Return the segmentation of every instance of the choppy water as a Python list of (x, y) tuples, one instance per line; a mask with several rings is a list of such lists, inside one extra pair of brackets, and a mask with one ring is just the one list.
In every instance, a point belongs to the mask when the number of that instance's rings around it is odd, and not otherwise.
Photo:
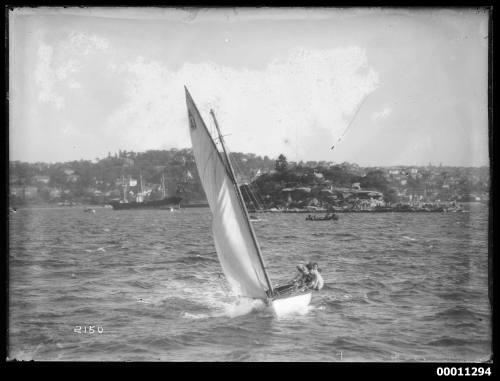
[[(491, 349), (491, 326), (487, 287), (487, 207), (472, 204), (470, 213), (412, 213), (342, 214), (339, 221), (306, 222), (304, 214), (262, 214), (263, 221), (254, 223), (272, 279), (277, 280), (293, 277), (296, 264), (310, 259), (319, 262), (326, 284), (322, 291), (313, 295), (312, 305), (306, 314), (276, 319), (259, 303), (239, 303), (226, 292), (210, 233), (210, 209), (191, 209), (180, 211), (116, 211), (98, 208), (95, 214), (84, 213), (82, 208), (24, 209), (10, 215), (9, 292), (9, 358), (43, 360), (104, 361), (110, 360), (173, 361), (476, 361), (489, 359)], [(92, 325), (94, 334), (82, 331)], [(73, 332), (80, 325), (82, 333)]]

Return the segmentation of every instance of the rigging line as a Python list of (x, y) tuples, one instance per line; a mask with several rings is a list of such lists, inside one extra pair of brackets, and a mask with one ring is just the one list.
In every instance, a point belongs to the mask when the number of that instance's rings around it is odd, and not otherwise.
[[(255, 186), (251, 181), (249, 184), (249, 188), (252, 193), (253, 191), (254, 196), (258, 202), (259, 205), (258, 205), (260, 209), (264, 209), (264, 202), (258, 191), (255, 187)], [(251, 189), (254, 188), (253, 190)]]
[[(256, 202), (258, 208), (260, 209), (264, 209), (264, 202), (259, 192), (256, 187), (253, 183), (253, 179), (249, 179), (251, 181), (245, 184), (246, 186), (247, 192)], [(239, 167), (236, 158), (235, 158), (234, 162), (236, 163), (237, 169), (240, 173), (244, 173), (243, 172)]]
[[(356, 117), (362, 106), (368, 97), (371, 93), (369, 93), (364, 97), (362, 101), (359, 105), (355, 112), (355, 113), (351, 119), (351, 120), (335, 144), (338, 144), (346, 133), (347, 133), (348, 130), (352, 125)], [(336, 146), (334, 145), (332, 145), (331, 150)]]
[[(241, 175), (243, 172), (237, 158), (233, 153), (232, 157), (232, 161), (236, 170), (237, 173), (238, 171)], [(248, 186), (243, 187), (243, 189), (245, 189), (247, 194), (252, 202), (255, 200), (252, 200), (252, 194), (249, 193), (251, 192), (248, 188)], [(226, 147), (227, 152), (228, 150), (228, 155), (230, 155), (231, 157), (232, 152)]]
[[(212, 137), (213, 139), (216, 143), (219, 142), (220, 144), (220, 138), (218, 137)], [(230, 132), (229, 134), (225, 134), (222, 136), (223, 138), (231, 135)]]
[(248, 190), (254, 198), (257, 203), (258, 208), (262, 210), (264, 209), (264, 201), (260, 195), (260, 193), (257, 189), (255, 185), (253, 183), (253, 179), (251, 179), (249, 183), (247, 185)]
[(258, 210), (262, 210), (263, 209), (263, 205), (262, 200), (259, 200), (259, 197), (257, 193), (253, 190), (252, 189), (252, 183), (248, 183), (247, 186), (248, 190), (247, 190), (253, 197), (256, 203)]
[[(250, 200), (252, 200), (252, 203), (255, 199), (258, 208), (263, 210), (263, 202), (262, 198), (259, 202), (256, 192), (254, 192), (251, 188), (252, 185), (250, 181), (250, 183), (244, 184), (247, 185), (243, 188), (245, 188), (248, 195), (250, 196)], [(238, 161), (237, 157), (233, 155), (233, 163), (237, 172), (242, 173), (244, 173), (243, 172)], [(229, 156), (233, 153), (226, 147), (226, 151), (227, 149)], [(253, 200), (252, 199), (253, 196)]]
[(261, 193), (257, 185), (253, 184), (253, 180), (250, 184), (251, 188), (253, 187), (255, 195), (256, 195), (259, 200), (259, 201), (261, 204), (261, 209), (264, 209), (265, 202), (264, 201), (262, 197), (261, 198)]
[[(246, 182), (243, 184), (247, 194), (252, 202), (257, 201), (257, 205), (258, 204), (258, 200), (257, 200), (255, 195), (250, 188), (250, 183)], [(233, 156), (236, 164), (236, 168), (239, 173), (243, 174), (242, 165), (241, 163), (238, 163), (238, 161), (235, 156)]]
[(258, 201), (249, 188), (248, 184), (245, 184), (244, 188), (248, 197), (253, 205), (253, 210), (261, 208), (258, 202)]
[(263, 209), (263, 202), (260, 198), (260, 197), (256, 191), (252, 190), (252, 183), (249, 183), (248, 185), (248, 189), (249, 191), (253, 196), (256, 202), (258, 209), (261, 210)]

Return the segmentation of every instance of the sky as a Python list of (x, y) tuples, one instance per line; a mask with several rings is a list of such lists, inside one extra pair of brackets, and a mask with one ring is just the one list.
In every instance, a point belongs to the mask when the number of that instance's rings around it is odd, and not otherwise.
[(291, 161), (319, 160), (356, 163), (362, 166), (420, 165), (489, 166), (488, 136), (488, 12), (477, 8), (424, 9), (398, 8), (124, 8), (18, 8), (9, 12), (9, 160), (52, 162), (102, 158), (121, 150), (142, 152), (150, 149), (191, 148), (184, 91), (186, 85), (198, 106), (207, 125), (214, 128), (209, 112), (213, 108), (230, 151), (259, 154), (275, 158), (282, 153)]

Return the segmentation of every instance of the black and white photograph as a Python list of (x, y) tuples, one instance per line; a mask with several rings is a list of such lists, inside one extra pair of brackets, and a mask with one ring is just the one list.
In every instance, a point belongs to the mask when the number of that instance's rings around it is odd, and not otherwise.
[[(436, 375), (492, 375), (492, 329), (490, 171), (491, 7), (97, 7), (19, 6), (6, 9), (8, 145), (7, 258), (7, 362), (66, 362), (357, 363), (443, 363)], [(446, 363), (478, 363), (479, 367), (446, 367)]]

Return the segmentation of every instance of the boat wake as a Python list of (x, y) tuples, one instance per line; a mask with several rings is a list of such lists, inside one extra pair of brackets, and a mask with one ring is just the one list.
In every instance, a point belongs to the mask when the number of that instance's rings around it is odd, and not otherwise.
[(265, 310), (266, 306), (264, 302), (259, 300), (253, 300), (249, 299), (244, 301), (236, 301), (232, 303), (223, 302), (219, 301), (210, 306), (215, 310), (209, 314), (203, 313), (196, 313), (184, 312), (182, 315), (183, 318), (196, 320), (199, 319), (204, 319), (224, 317), (234, 318), (256, 312)]
[(255, 299), (243, 299), (243, 298), (234, 303), (224, 303), (222, 307), (223, 307), (224, 311), (224, 315), (233, 318), (239, 316), (245, 315), (254, 312), (259, 311), (263, 311), (266, 307), (265, 303), (261, 300)]
[(170, 281), (163, 282), (152, 294), (150, 289), (148, 295), (136, 295), (138, 302), (158, 307), (168, 305), (177, 309), (178, 313), (182, 318), (189, 319), (204, 319), (220, 317), (227, 317), (232, 318), (263, 310), (267, 307), (263, 301), (257, 299), (243, 298), (231, 293), (229, 290), (222, 289), (220, 284), (217, 280), (213, 280), (206, 281), (198, 287), (194, 286), (192, 280), (185, 280), (178, 279)]

